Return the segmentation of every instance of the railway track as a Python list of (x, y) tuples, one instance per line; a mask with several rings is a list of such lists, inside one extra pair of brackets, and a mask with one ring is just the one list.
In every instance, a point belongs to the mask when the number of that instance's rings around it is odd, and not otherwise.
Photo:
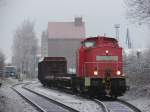
[(18, 85), (14, 85), (12, 88), (12, 89), (25, 99), (29, 102), (40, 111), (43, 112), (80, 112), (76, 110), (61, 103), (45, 97), (44, 96), (37, 93), (24, 88), (23, 86), (26, 84), (16, 84)]
[[(141, 111), (137, 108), (129, 103), (122, 100), (116, 99), (118, 100), (111, 100), (110, 102), (109, 98), (107, 101), (96, 99), (92, 99), (94, 102), (101, 106), (103, 112), (143, 112)], [(40, 93), (38, 93), (26, 87), (24, 87), (24, 89), (28, 89), (27, 90), (35, 93), (36, 94), (40, 95)], [(79, 96), (82, 97), (84, 98), (84, 96)], [(72, 94), (70, 93), (66, 92), (69, 94)], [(49, 97), (43, 96), (47, 98)]]
[[(64, 99), (59, 100), (59, 101), (63, 102), (66, 104), (64, 105), (68, 105), (72, 107), (72, 106), (76, 109), (80, 111), (81, 112), (103, 112), (105, 109), (104, 105), (101, 103), (101, 104), (94, 101), (90, 98), (86, 98), (79, 95), (72, 94), (72, 92), (64, 91), (53, 89), (51, 89), (47, 88), (47, 93), (52, 90), (53, 92), (53, 90), (55, 91), (59, 91), (59, 93), (68, 94), (67, 96), (72, 96), (71, 100), (70, 97), (68, 100), (68, 98), (65, 100), (65, 103), (64, 101)], [(28, 90), (36, 93), (39, 94), (43, 95), (47, 98), (51, 97), (51, 95), (46, 94), (44, 95), (43, 93), (42, 91), (38, 92), (37, 90), (31, 89), (33, 88), (29, 86), (31, 85), (26, 85), (28, 86), (23, 87)], [(56, 100), (60, 99), (58, 97), (55, 99), (55, 98), (53, 95), (52, 96), (55, 100), (58, 99)], [(53, 94), (57, 94), (58, 93), (53, 93)], [(45, 91), (45, 90), (43, 87), (44, 91)], [(64, 97), (66, 97), (65, 94)], [(71, 104), (69, 104), (70, 101)], [(91, 108), (90, 109), (90, 110), (87, 109)], [(74, 107), (73, 105), (72, 104), (74, 104)], [(60, 96), (62, 96), (61, 94)], [(88, 106), (87, 104), (88, 102)]]
[(104, 105), (103, 108), (104, 112), (143, 112), (136, 107), (129, 103), (122, 100), (116, 99), (118, 100), (110, 101), (101, 101), (98, 99), (94, 99), (95, 102), (96, 100), (96, 102)]
[[(97, 99), (93, 99), (93, 101), (100, 105), (102, 108), (103, 112), (142, 112), (142, 111), (133, 105), (123, 100), (119, 99), (113, 99), (113, 101), (109, 101), (109, 99), (108, 97), (108, 101), (105, 101)], [(72, 94), (72, 92), (69, 92), (65, 90), (61, 90), (64, 92), (68, 92), (66, 93)], [(78, 95), (76, 96), (85, 97), (83, 98), (87, 97), (83, 95)], [(109, 105), (113, 105), (111, 106)], [(114, 105), (114, 108), (113, 106)]]

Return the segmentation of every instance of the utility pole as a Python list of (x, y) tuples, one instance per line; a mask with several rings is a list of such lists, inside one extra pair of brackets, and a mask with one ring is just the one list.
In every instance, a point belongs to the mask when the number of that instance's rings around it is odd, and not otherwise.
[(129, 32), (129, 29), (127, 27), (126, 38), (126, 43), (128, 48), (131, 49), (132, 48), (132, 44)]

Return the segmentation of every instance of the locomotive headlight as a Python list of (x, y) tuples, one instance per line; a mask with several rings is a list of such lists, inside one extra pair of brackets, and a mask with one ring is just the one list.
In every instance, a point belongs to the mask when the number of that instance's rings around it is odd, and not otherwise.
[(98, 75), (98, 71), (96, 69), (94, 72), (95, 77), (96, 76)]
[(117, 75), (121, 75), (121, 71), (118, 70), (116, 73)]
[(105, 51), (107, 55), (109, 52), (108, 50)]

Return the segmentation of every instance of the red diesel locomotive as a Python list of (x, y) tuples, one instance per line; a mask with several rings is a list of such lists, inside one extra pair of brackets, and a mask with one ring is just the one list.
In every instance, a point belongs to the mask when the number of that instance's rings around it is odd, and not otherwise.
[[(93, 37), (85, 39), (81, 43), (81, 47), (77, 50), (76, 59), (76, 74), (67, 74), (66, 70), (67, 68), (66, 63), (67, 65), (66, 59), (61, 57), (48, 57), (41, 62), (39, 64), (39, 72), (38, 77), (41, 82), (45, 85), (59, 87), (65, 87), (70, 88), (74, 91), (83, 93), (87, 93), (90, 95), (96, 95), (101, 96), (108, 95), (117, 97), (118, 96), (122, 96), (124, 92), (125, 94), (126, 88), (126, 84), (125, 77), (123, 73), (122, 51), (122, 49), (118, 44), (117, 40), (113, 38), (103, 37)], [(62, 65), (64, 66), (59, 66)]]
[(122, 53), (122, 49), (123, 48), (119, 47), (118, 42), (117, 40), (113, 38), (101, 37), (93, 37), (85, 39), (82, 43), (82, 45), (77, 52), (77, 72), (78, 84), (80, 84), (79, 89), (82, 91), (88, 91), (91, 93), (95, 90), (94, 92), (96, 92), (101, 95), (105, 95), (107, 94), (113, 96), (121, 96), (126, 90), (126, 86), (125, 77), (123, 73), (123, 64)]

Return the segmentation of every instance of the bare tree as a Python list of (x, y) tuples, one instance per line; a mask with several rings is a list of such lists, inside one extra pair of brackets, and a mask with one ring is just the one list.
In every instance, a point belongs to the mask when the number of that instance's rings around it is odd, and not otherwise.
[(0, 76), (4, 75), (3, 74), (3, 72), (4, 66), (5, 58), (4, 54), (0, 51)]
[(14, 37), (13, 46), (13, 57), (12, 59), (13, 63), (17, 68), (19, 72), (24, 74), (29, 78), (33, 78), (35, 75), (35, 66), (37, 50), (38, 46), (37, 44), (37, 40), (34, 29), (34, 24), (28, 20), (25, 20), (20, 27), (19, 26), (15, 33)]
[(137, 22), (141, 24), (142, 23), (150, 24), (150, 0), (125, 0), (125, 2), (128, 7), (127, 11), (127, 15), (130, 19), (131, 18)]
[(148, 50), (133, 52), (129, 55), (125, 57), (123, 58), (125, 58), (124, 61), (125, 66), (124, 67), (124, 71), (128, 78), (129, 82), (130, 85), (139, 86), (141, 86), (146, 85), (150, 83), (150, 75), (149, 77), (150, 69), (150, 51), (148, 48)]

